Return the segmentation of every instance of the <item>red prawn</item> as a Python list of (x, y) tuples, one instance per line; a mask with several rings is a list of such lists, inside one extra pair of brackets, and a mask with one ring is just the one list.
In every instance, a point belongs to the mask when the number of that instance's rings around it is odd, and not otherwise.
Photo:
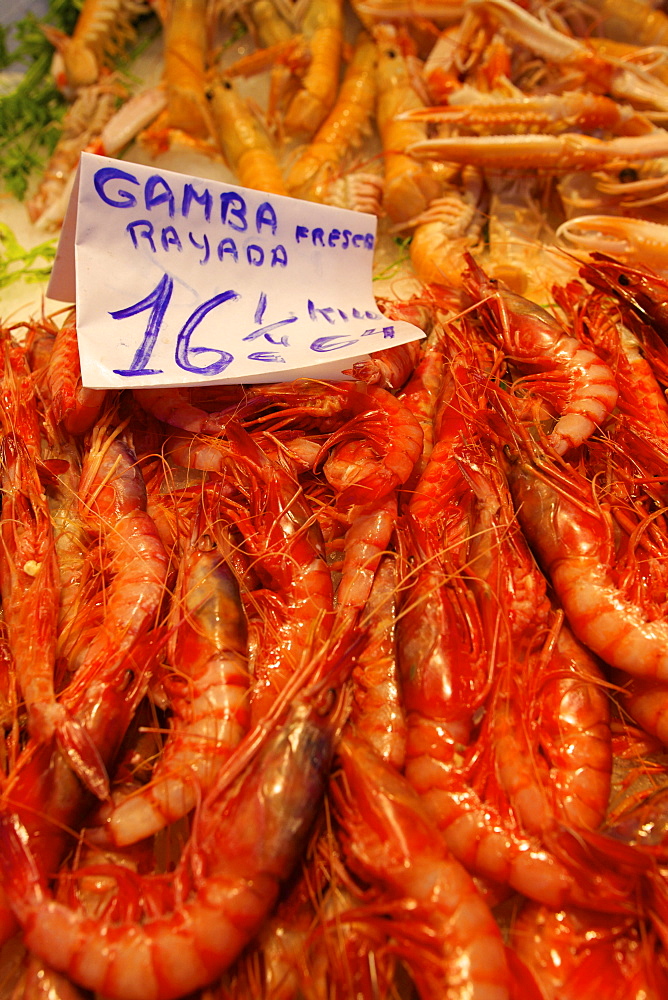
[(337, 492), (341, 507), (381, 500), (409, 478), (422, 449), (422, 431), (416, 419), (397, 398), (383, 388), (348, 382), (322, 383), (303, 381), (281, 386), (259, 387), (252, 392), (263, 399), (268, 412), (256, 416), (254, 424), (274, 433), (291, 428), (302, 430), (312, 428), (317, 433), (331, 432), (322, 447), (316, 465), (324, 460), (323, 470), (328, 481)]
[(333, 619), (333, 582), (325, 557), (322, 533), (299, 483), (279, 461), (273, 461), (243, 428), (230, 423), (228, 433), (236, 463), (235, 478), (242, 493), (248, 496), (250, 506), (243, 508), (230, 503), (230, 510), (263, 588), (248, 595), (250, 627), (258, 636), (253, 667), (255, 681), (251, 695), (253, 724), (264, 715), (303, 657), (323, 643), (329, 634)]
[(416, 908), (411, 917), (432, 941), (433, 953), (425, 962), (419, 948), (411, 947), (407, 957), (413, 978), (424, 1000), (436, 996), (471, 999), (493, 997), (499, 1000), (509, 997), (509, 975), (498, 925), (470, 876), (448, 852), (417, 794), (404, 777), (380, 759), (364, 741), (346, 734), (337, 750), (343, 769), (343, 781), (334, 787), (336, 810), (341, 827), (345, 854), (351, 867), (385, 894), (387, 900), (411, 899)]
[(477, 314), (487, 334), (503, 348), (510, 363), (536, 377), (531, 384), (539, 394), (558, 406), (560, 415), (548, 441), (557, 453), (562, 455), (586, 441), (595, 430), (603, 424), (616, 405), (618, 390), (613, 372), (600, 358), (563, 329), (549, 312), (506, 288), (497, 280), (489, 278), (471, 255), (467, 255), (468, 268), (463, 275), (464, 287), (475, 303)]
[(243, 737), (249, 726), (248, 694), (250, 683), (247, 665), (247, 627), (236, 577), (230, 565), (231, 544), (221, 524), (213, 528), (200, 509), (195, 518), (192, 537), (183, 554), (176, 588), (179, 601), (174, 605), (175, 635), (169, 645), (168, 668), (162, 678), (171, 709), (171, 729), (153, 772), (150, 782), (118, 802), (105, 819), (105, 831), (114, 844), (121, 846), (147, 837), (190, 812), (213, 783), (217, 773)]
[(66, 431), (72, 434), (80, 434), (90, 429), (99, 417), (107, 397), (107, 390), (85, 388), (82, 384), (81, 370), (74, 312), (72, 313), (58, 331), (45, 369), (44, 378), (50, 401), (50, 406), (56, 421), (61, 422)]

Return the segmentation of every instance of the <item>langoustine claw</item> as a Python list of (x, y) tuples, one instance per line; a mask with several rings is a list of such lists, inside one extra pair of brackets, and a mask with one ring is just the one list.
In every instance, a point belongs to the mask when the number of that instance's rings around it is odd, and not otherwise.
[(510, 37), (526, 46), (545, 60), (579, 73), (588, 84), (617, 98), (664, 110), (668, 107), (668, 87), (641, 66), (619, 58), (607, 58), (584, 41), (556, 28), (511, 0), (470, 0), (469, 10), (497, 22)]
[(663, 129), (638, 136), (604, 139), (576, 133), (521, 135), (494, 135), (479, 137), (452, 136), (416, 141), (407, 148), (412, 157), (434, 159), (496, 169), (519, 170), (540, 169), (559, 172), (595, 170), (668, 155), (668, 137)]
[[(616, 257), (615, 266), (619, 272), (619, 261), (624, 261), (629, 267), (642, 266), (647, 259), (651, 259), (653, 269), (664, 273), (668, 272), (668, 227), (661, 223), (615, 215), (579, 215), (561, 224), (556, 231), (556, 236), (578, 250), (603, 253)], [(589, 275), (595, 274), (597, 268), (595, 263), (588, 271)]]
[(148, 10), (145, 0), (87, 0), (82, 5), (72, 37), (49, 25), (44, 25), (42, 29), (46, 36), (56, 49), (52, 70), (58, 86), (68, 95), (74, 94), (81, 88), (96, 83), (109, 65), (112, 58), (124, 49), (134, 36), (133, 22)]

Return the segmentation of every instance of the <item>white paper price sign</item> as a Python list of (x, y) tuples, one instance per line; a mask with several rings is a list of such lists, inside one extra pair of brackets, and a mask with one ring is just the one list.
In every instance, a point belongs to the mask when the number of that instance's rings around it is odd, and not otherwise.
[(85, 153), (81, 158), (78, 186), (63, 232), (48, 296), (71, 301), (76, 293), (78, 335), (84, 386), (94, 388), (288, 380), (301, 376), (334, 378), (373, 351), (423, 337), (422, 331), (408, 323), (388, 320), (378, 311), (372, 291), (372, 261), (377, 228), (374, 217)]

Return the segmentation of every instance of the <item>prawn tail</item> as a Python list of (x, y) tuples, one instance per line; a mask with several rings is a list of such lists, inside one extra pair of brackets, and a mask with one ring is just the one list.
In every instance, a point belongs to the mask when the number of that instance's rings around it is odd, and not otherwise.
[(628, 872), (632, 875), (647, 873), (649, 869), (653, 867), (656, 859), (653, 854), (651, 847), (645, 846), (640, 849), (638, 844), (624, 841), (616, 831), (611, 826), (607, 832), (583, 829), (578, 829), (578, 836), (586, 843), (589, 853), (597, 856), (601, 863), (617, 871)]
[(42, 876), (29, 845), (29, 834), (17, 815), (13, 813), (0, 814), (0, 869), (3, 873), (3, 887), (10, 905), (16, 917), (20, 920), (26, 916), (31, 908), (43, 901), (44, 895)]
[(343, 634), (334, 636), (332, 643), (325, 648), (325, 654), (322, 662), (318, 666), (313, 684), (313, 688), (316, 693), (319, 688), (331, 690), (340, 690), (350, 677), (352, 672), (365, 649), (368, 641), (367, 628), (359, 626), (353, 631), (344, 630)]
[(528, 966), (510, 946), (506, 945), (505, 952), (511, 983), (511, 996), (521, 997), (525, 1000), (546, 1000), (546, 994), (535, 978), (534, 974)]
[(85, 787), (100, 800), (107, 800), (110, 795), (110, 783), (106, 767), (94, 742), (84, 727), (67, 712), (64, 718), (56, 729), (56, 743), (67, 759), (71, 768)]

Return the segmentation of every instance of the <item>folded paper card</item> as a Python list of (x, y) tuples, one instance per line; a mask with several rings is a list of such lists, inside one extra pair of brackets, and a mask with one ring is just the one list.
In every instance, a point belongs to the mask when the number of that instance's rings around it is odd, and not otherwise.
[(376, 217), (84, 153), (47, 295), (76, 304), (83, 385), (93, 388), (277, 381), (303, 377), (334, 378), (373, 351), (422, 338), (422, 331), (406, 322), (389, 320), (379, 312), (372, 292), (372, 269), (376, 232)]

